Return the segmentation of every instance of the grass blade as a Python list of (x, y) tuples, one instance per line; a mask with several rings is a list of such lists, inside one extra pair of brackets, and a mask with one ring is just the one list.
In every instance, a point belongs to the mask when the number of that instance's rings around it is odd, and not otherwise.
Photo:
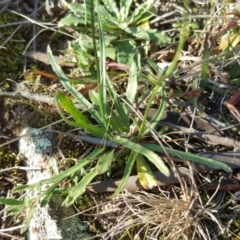
[(85, 192), (86, 188), (89, 184), (98, 174), (96, 170), (97, 169), (94, 169), (84, 176), (80, 182), (73, 188), (72, 188), (67, 197), (63, 203), (63, 205), (68, 206), (74, 203), (75, 200)]
[(71, 115), (73, 118), (77, 123), (81, 123), (90, 124), (90, 121), (78, 110), (70, 99), (64, 94), (60, 92), (57, 92), (56, 95), (57, 100), (59, 101), (61, 105), (67, 113), (71, 114)]
[[(99, 96), (100, 110), (101, 116), (105, 124), (105, 128), (107, 128), (107, 114), (108, 116), (107, 109), (107, 95), (106, 86), (107, 88), (106, 81), (106, 69), (105, 71), (106, 61), (105, 63), (106, 57), (105, 47), (104, 34), (102, 24), (99, 12), (99, 4), (97, 0), (97, 6), (98, 12), (97, 17), (99, 28), (99, 34), (100, 52), (100, 56), (101, 56), (98, 62), (99, 64), (99, 68), (97, 68), (99, 72), (98, 75), (98, 82), (99, 80), (98, 87)], [(98, 56), (97, 52), (95, 52), (96, 59)], [(91, 23), (93, 24), (92, 28), (94, 28), (94, 22)], [(95, 39), (95, 37), (93, 37), (93, 42)], [(93, 11), (92, 14), (94, 14)], [(96, 42), (93, 43), (96, 44)], [(96, 51), (96, 47), (95, 50)]]
[[(143, 134), (144, 135), (148, 133), (151, 129), (154, 129), (157, 124), (158, 124), (162, 117), (165, 111), (166, 107), (166, 103), (167, 101), (165, 93), (165, 88), (163, 84), (161, 92), (162, 93), (161, 96), (161, 102), (159, 107), (156, 113), (153, 118), (151, 118), (150, 122), (149, 120), (149, 125), (151, 126), (146, 126), (144, 131)], [(148, 116), (149, 107), (148, 109), (147, 107), (146, 113), (144, 115)]]
[[(201, 76), (200, 89), (203, 90), (205, 86), (208, 79), (209, 67), (209, 63), (210, 62), (206, 61), (204, 63), (203, 61), (201, 72)], [(209, 59), (209, 51), (208, 38), (208, 34), (206, 34), (204, 42), (203, 56), (203, 60)]]
[(173, 156), (179, 157), (186, 160), (202, 164), (209, 166), (212, 168), (217, 169), (222, 169), (227, 172), (232, 172), (232, 169), (227, 165), (221, 162), (208, 158), (200, 156), (190, 153), (183, 152), (178, 150), (171, 149), (166, 147), (167, 148), (162, 148), (161, 146), (154, 144), (141, 144), (145, 147), (150, 150), (163, 153), (167, 153), (166, 152), (172, 155)]
[(152, 151), (139, 144), (133, 142), (127, 139), (125, 139), (120, 137), (116, 137), (115, 136), (114, 141), (122, 145), (127, 148), (131, 149), (131, 150), (143, 155), (144, 156), (156, 166), (164, 175), (169, 176), (169, 170), (160, 157)]
[(123, 189), (132, 171), (133, 166), (136, 159), (138, 155), (138, 153), (134, 151), (131, 151), (131, 152), (130, 156), (129, 156), (125, 167), (123, 176), (121, 181), (118, 187), (112, 196), (113, 197), (117, 196)]
[[(63, 172), (48, 179), (43, 180), (37, 183), (30, 185), (25, 185), (29, 188), (35, 188), (37, 185), (42, 184), (42, 185), (54, 183), (54, 184), (63, 180), (81, 169), (92, 162), (96, 157), (104, 151), (104, 148), (100, 147), (96, 149), (85, 158), (80, 161), (75, 165), (73, 167), (69, 168)], [(14, 187), (14, 192), (21, 191), (23, 190), (23, 186), (19, 186), (15, 188)], [(24, 189), (26, 189), (25, 187)]]

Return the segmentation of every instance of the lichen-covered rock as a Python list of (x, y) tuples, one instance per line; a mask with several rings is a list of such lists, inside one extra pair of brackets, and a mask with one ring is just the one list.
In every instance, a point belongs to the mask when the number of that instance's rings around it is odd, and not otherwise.
[[(58, 195), (53, 195), (50, 201), (46, 206), (42, 207), (41, 208), (38, 202), (31, 219), (28, 234), (28, 240), (56, 240), (60, 239), (65, 240), (70, 240), (85, 239), (91, 237), (85, 233), (85, 226), (81, 224), (77, 216), (73, 216), (75, 213), (72, 207), (62, 207), (63, 198)], [(54, 136), (50, 130), (41, 131), (31, 128), (25, 128), (22, 133), (23, 137), (19, 140), (19, 152), (27, 158), (27, 164), (30, 169), (34, 169), (28, 172), (28, 184), (32, 184), (44, 179), (50, 178), (52, 176), (51, 165), (51, 158), (53, 157), (54, 149)], [(29, 193), (29, 198), (34, 198), (38, 196), (40, 192), (47, 188), (49, 186), (42, 186), (42, 189), (36, 189)]]

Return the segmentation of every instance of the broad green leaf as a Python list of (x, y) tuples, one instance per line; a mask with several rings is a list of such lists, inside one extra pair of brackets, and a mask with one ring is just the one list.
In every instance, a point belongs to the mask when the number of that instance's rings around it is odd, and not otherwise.
[(74, 4), (69, 4), (69, 13), (63, 18), (61, 18), (58, 24), (58, 27), (69, 26), (76, 26), (80, 24), (84, 25), (89, 24), (91, 19), (90, 17), (89, 4), (85, 3), (72, 3)]
[(125, 167), (123, 176), (120, 183), (118, 187), (114, 193), (112, 197), (114, 197), (118, 195), (124, 188), (125, 185), (132, 171), (133, 166), (137, 156), (138, 156), (138, 153), (134, 151), (131, 151), (131, 153), (127, 160), (126, 166)]
[(143, 155), (157, 167), (159, 171), (161, 171), (165, 176), (169, 176), (169, 170), (160, 157), (152, 151), (146, 148), (142, 145), (135, 143), (127, 139), (122, 138), (117, 136), (113, 140), (118, 143), (124, 146), (125, 147), (130, 149), (134, 151)]
[(126, 28), (126, 32), (128, 29), (130, 34), (131, 33), (134, 36), (138, 38), (143, 39), (149, 41), (151, 41), (155, 43), (162, 44), (170, 44), (171, 42), (171, 40), (165, 33), (156, 31), (152, 29), (146, 30), (140, 29), (142, 28), (136, 28), (132, 27), (127, 29)]
[(151, 189), (155, 186), (157, 186), (157, 183), (155, 177), (147, 163), (142, 155), (139, 154), (136, 160), (137, 165), (137, 169), (139, 180), (139, 181), (144, 188), (145, 189)]
[[(62, 17), (58, 23), (58, 26), (59, 28), (67, 26), (76, 26), (80, 24), (84, 24), (85, 26), (85, 22), (84, 18), (80, 17), (75, 14), (71, 13), (70, 13), (67, 15), (63, 18)], [(87, 23), (90, 24), (90, 23), (89, 19)]]
[(96, 167), (96, 171), (98, 174), (99, 175), (104, 173), (109, 170), (109, 169), (111, 166), (111, 164), (113, 160), (113, 154), (114, 150), (112, 151), (111, 151), (107, 153), (100, 157), (97, 163)]
[(18, 200), (7, 198), (0, 198), (0, 203), (6, 205), (24, 205), (24, 201)]
[[(104, 30), (108, 31), (109, 30), (113, 30), (113, 31), (118, 29), (117, 25), (113, 24), (112, 23), (113, 20), (117, 20), (116, 19), (105, 7), (106, 6), (100, 5), (99, 8), (98, 13), (101, 17), (102, 21), (102, 23)], [(112, 37), (116, 38), (117, 34), (116, 36), (105, 36), (108, 37)]]
[(86, 5), (90, 5), (86, 3), (88, 3), (88, 1), (84, 1), (84, 3), (73, 3), (68, 5), (70, 6), (68, 6), (70, 11), (74, 13), (76, 13), (74, 14), (80, 16), (86, 12), (85, 4)]
[(77, 123), (81, 123), (90, 124), (89, 120), (76, 108), (71, 99), (61, 92), (57, 92), (56, 95), (56, 97), (60, 103), (62, 107), (66, 112), (70, 114)]
[(140, 5), (136, 8), (135, 9), (131, 17), (132, 17), (132, 21), (135, 23), (135, 27), (136, 26), (143, 23), (147, 21), (154, 16), (156, 12), (155, 8), (152, 8), (152, 3), (151, 5), (147, 4), (143, 4), (141, 5)]
[(116, 49), (111, 47), (106, 47), (106, 57), (111, 58), (109, 59), (115, 60), (116, 58)]
[(112, 0), (102, 0), (104, 4), (104, 5), (114, 18), (118, 19), (119, 11), (119, 10), (116, 4), (116, 1)]
[(121, 22), (125, 20), (125, 22), (127, 18), (130, 13), (130, 8), (132, 4), (132, 0), (120, 0), (120, 8), (118, 20)]
[(67, 119), (66, 118), (64, 115), (60, 106), (57, 98), (55, 96), (55, 103), (57, 107), (59, 113), (65, 122), (70, 125), (73, 126), (82, 128), (87, 131), (94, 136), (100, 138), (104, 138), (102, 137), (106, 134), (106, 130), (98, 127), (92, 124), (87, 124), (83, 122), (73, 122)]
[(131, 65), (133, 61), (134, 56), (136, 53), (136, 47), (134, 41), (127, 39), (125, 40), (118, 41), (114, 43), (113, 44), (115, 48), (117, 53), (117, 57), (116, 61), (119, 63), (122, 63), (131, 66)]
[(137, 93), (138, 81), (138, 69), (140, 57), (140, 55), (137, 50), (137, 52), (134, 56), (132, 62), (129, 74), (128, 83), (126, 91), (126, 96), (132, 104), (133, 103), (135, 102), (135, 98)]
[(208, 158), (197, 155), (190, 153), (188, 153), (177, 150), (172, 149), (165, 147), (164, 148), (158, 145), (154, 144), (141, 144), (145, 147), (150, 150), (159, 152), (163, 153), (167, 153), (166, 152), (172, 155), (173, 156), (179, 157), (185, 160), (186, 160), (202, 164), (209, 166), (212, 168), (217, 169), (222, 169), (227, 172), (232, 172), (232, 169), (227, 165), (221, 162)]
[(142, 39), (147, 41), (151, 41), (155, 43), (162, 44), (167, 44), (171, 43), (171, 39), (164, 33), (153, 29), (145, 30), (141, 28), (137, 27), (126, 27), (125, 24), (119, 24), (119, 27), (126, 32), (140, 39)]

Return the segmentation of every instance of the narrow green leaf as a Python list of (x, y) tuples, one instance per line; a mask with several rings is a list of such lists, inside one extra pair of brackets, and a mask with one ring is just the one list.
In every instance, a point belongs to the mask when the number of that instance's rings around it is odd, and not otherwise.
[(96, 170), (97, 169), (94, 169), (84, 176), (80, 182), (74, 187), (71, 190), (69, 194), (63, 203), (64, 205), (68, 206), (74, 203), (75, 200), (85, 192), (86, 188), (89, 184), (98, 174)]
[(56, 97), (60, 103), (62, 107), (66, 112), (70, 114), (77, 123), (81, 123), (90, 124), (89, 120), (77, 109), (73, 103), (66, 95), (61, 92), (57, 92), (56, 95)]
[(130, 141), (130, 140), (122, 138), (117, 136), (117, 137), (114, 138), (114, 141), (124, 146), (125, 147), (130, 149), (134, 151), (143, 155), (157, 167), (164, 175), (169, 176), (169, 170), (162, 160), (158, 155), (146, 148), (141, 145)]
[(8, 198), (0, 198), (0, 203), (6, 205), (24, 205), (24, 201), (17, 200)]
[(119, 117), (116, 112), (112, 111), (111, 112), (109, 116), (109, 123), (112, 129), (112, 131), (115, 131), (119, 133), (128, 133), (129, 131), (129, 127), (127, 126), (125, 120), (124, 122), (124, 118), (122, 121), (122, 117)]
[[(107, 119), (107, 128), (108, 130), (110, 125), (111, 130), (109, 131), (123, 132), (127, 132), (128, 130), (124, 123), (125, 122), (119, 121), (119, 116), (116, 115), (116, 112), (110, 110), (109, 106), (106, 103), (106, 110), (107, 112), (106, 116), (108, 116)], [(89, 97), (96, 107), (97, 108), (98, 108), (100, 103), (99, 102), (99, 94), (95, 91), (90, 91), (89, 93)]]
[(148, 60), (147, 58), (147, 61), (149, 65), (154, 71), (155, 74), (159, 73), (159, 68), (156, 62), (153, 60), (149, 58)]
[(236, 63), (232, 64), (231, 68), (228, 73), (230, 81), (231, 80), (232, 80), (236, 78), (239, 78), (240, 76), (240, 65), (237, 61)]
[(110, 80), (107, 75), (107, 78), (108, 92), (113, 102), (113, 108), (116, 109), (116, 112), (119, 116), (119, 121), (120, 121), (125, 125), (127, 129), (129, 129), (131, 124), (130, 123), (128, 115), (125, 110), (123, 105), (114, 89), (114, 88)]
[[(165, 94), (165, 89), (164, 85), (160, 88), (161, 94), (162, 92), (161, 97), (161, 102), (159, 107), (155, 115), (150, 119), (149, 124), (151, 126), (145, 126), (144, 132), (143, 135), (147, 134), (151, 129), (154, 129), (157, 124), (158, 124), (162, 117), (166, 109), (166, 104), (167, 100)], [(148, 116), (148, 113), (146, 113), (146, 116)]]
[(59, 173), (59, 171), (57, 159), (55, 157), (51, 157), (50, 160), (50, 164), (54, 175), (60, 174)]
[[(105, 148), (99, 147), (93, 151), (85, 158), (78, 162), (77, 164), (70, 168), (64, 171), (59, 174), (48, 179), (46, 179), (31, 185), (23, 185), (29, 188), (35, 188), (37, 185), (42, 184), (40, 185), (51, 184), (55, 184), (60, 182), (76, 172), (79, 171), (87, 165), (91, 163), (95, 158), (105, 150)], [(19, 186), (14, 189), (15, 193), (16, 191), (20, 191), (26, 189), (26, 187), (24, 189), (23, 186)]]
[(81, 181), (73, 188), (72, 187), (71, 191), (68, 196), (64, 202), (64, 204), (68, 205), (72, 204), (75, 200), (85, 192), (86, 188), (91, 181), (98, 175), (102, 174), (108, 170), (110, 169), (111, 163), (113, 159), (113, 154), (114, 150), (113, 150), (109, 152), (100, 157), (96, 166), (96, 167), (83, 177)]
[(42, 200), (41, 198), (40, 207), (44, 207), (51, 199), (52, 195), (55, 193), (55, 189), (56, 189), (59, 183), (60, 182), (55, 182), (55, 184), (51, 185), (53, 186), (48, 187), (46, 191), (45, 192), (44, 197)]
[[(119, 116), (116, 111), (112, 111), (108, 106), (107, 104), (106, 106), (108, 119), (107, 117), (108, 126), (109, 124), (108, 128), (107, 126), (108, 130), (110, 125), (111, 128), (111, 131), (115, 131), (120, 133), (127, 132), (129, 131), (129, 127), (128, 129), (125, 123), (125, 122), (119, 119)], [(89, 94), (89, 96), (91, 100), (96, 106), (97, 109), (99, 105), (99, 97), (98, 93), (94, 91), (90, 91)]]
[[(108, 114), (107, 109), (107, 93), (106, 86), (107, 88), (106, 81), (106, 74), (107, 76), (106, 69), (106, 59), (105, 44), (104, 33), (101, 18), (100, 14), (98, 13), (97, 16), (98, 23), (99, 27), (99, 37), (100, 51), (99, 66), (98, 93), (99, 91), (99, 103), (101, 116), (106, 128), (107, 128), (107, 120), (106, 118)], [(99, 3), (97, 0), (97, 6), (98, 12), (99, 12)], [(111, 6), (113, 10), (114, 8), (114, 2), (112, 2)], [(95, 54), (96, 57), (98, 55), (96, 51)]]
[(25, 191), (26, 190), (30, 187), (31, 187), (31, 185), (25, 184), (23, 185), (18, 186), (13, 189), (13, 192)]
[(221, 162), (208, 158), (197, 155), (190, 153), (183, 152), (178, 150), (171, 149), (166, 147), (162, 148), (161, 146), (154, 144), (141, 144), (145, 147), (150, 150), (159, 152), (163, 153), (167, 153), (166, 152), (172, 155), (173, 156), (179, 157), (185, 160), (186, 160), (202, 164), (209, 166), (212, 168), (217, 169), (222, 169), (227, 172), (232, 172), (232, 169), (227, 165)]
[(137, 156), (138, 156), (138, 153), (134, 151), (131, 151), (131, 152), (130, 156), (129, 156), (125, 167), (123, 176), (120, 183), (118, 187), (112, 196), (113, 197), (117, 196), (124, 188), (125, 185), (132, 171), (133, 166)]
[(22, 227), (20, 232), (21, 234), (25, 233), (28, 229), (30, 224), (30, 222), (36, 209), (36, 205), (35, 207), (29, 208), (27, 212), (26, 210), (26, 214), (25, 219), (23, 223), (24, 226)]
[[(209, 67), (209, 62), (207, 61), (205, 62), (203, 62), (202, 65), (201, 74), (200, 89), (203, 90), (205, 86), (208, 79)], [(202, 59), (204, 60), (209, 59), (210, 54), (209, 51), (208, 39), (207, 38), (208, 34), (207, 36), (207, 33), (204, 41), (204, 46)]]
[(47, 189), (47, 192), (45, 192), (44, 197), (41, 201), (40, 203), (40, 207), (44, 207), (50, 200), (56, 187), (57, 187), (57, 184), (54, 185)]

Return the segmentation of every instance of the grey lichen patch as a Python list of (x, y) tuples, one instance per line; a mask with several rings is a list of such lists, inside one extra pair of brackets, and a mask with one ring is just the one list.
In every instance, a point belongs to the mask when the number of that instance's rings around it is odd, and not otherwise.
[(52, 154), (53, 150), (53, 146), (54, 140), (52, 135), (50, 131), (39, 131), (36, 129), (28, 127), (24, 128), (21, 134), (23, 136), (19, 141), (19, 153), (26, 157), (28, 159), (29, 163), (28, 165), (37, 165), (35, 164), (34, 163), (36, 158), (42, 158), (46, 155), (49, 156)]
[(52, 152), (53, 143), (53, 139), (52, 134), (48, 131), (39, 131), (36, 129), (28, 127), (26, 127), (22, 132), (22, 137), (19, 142), (19, 147), (20, 153), (25, 154), (23, 155), (28, 155), (27, 158), (33, 155), (34, 154), (46, 154), (50, 155)]
[[(19, 153), (24, 156), (27, 160), (27, 164), (25, 164), (34, 170), (28, 172), (28, 183), (31, 184), (47, 178), (50, 178), (52, 175), (50, 160), (50, 156), (52, 155), (53, 151), (54, 138), (52, 133), (48, 130), (40, 131), (37, 129), (26, 127), (22, 132), (22, 136), (19, 142)], [(38, 171), (33, 169), (39, 169)]]

